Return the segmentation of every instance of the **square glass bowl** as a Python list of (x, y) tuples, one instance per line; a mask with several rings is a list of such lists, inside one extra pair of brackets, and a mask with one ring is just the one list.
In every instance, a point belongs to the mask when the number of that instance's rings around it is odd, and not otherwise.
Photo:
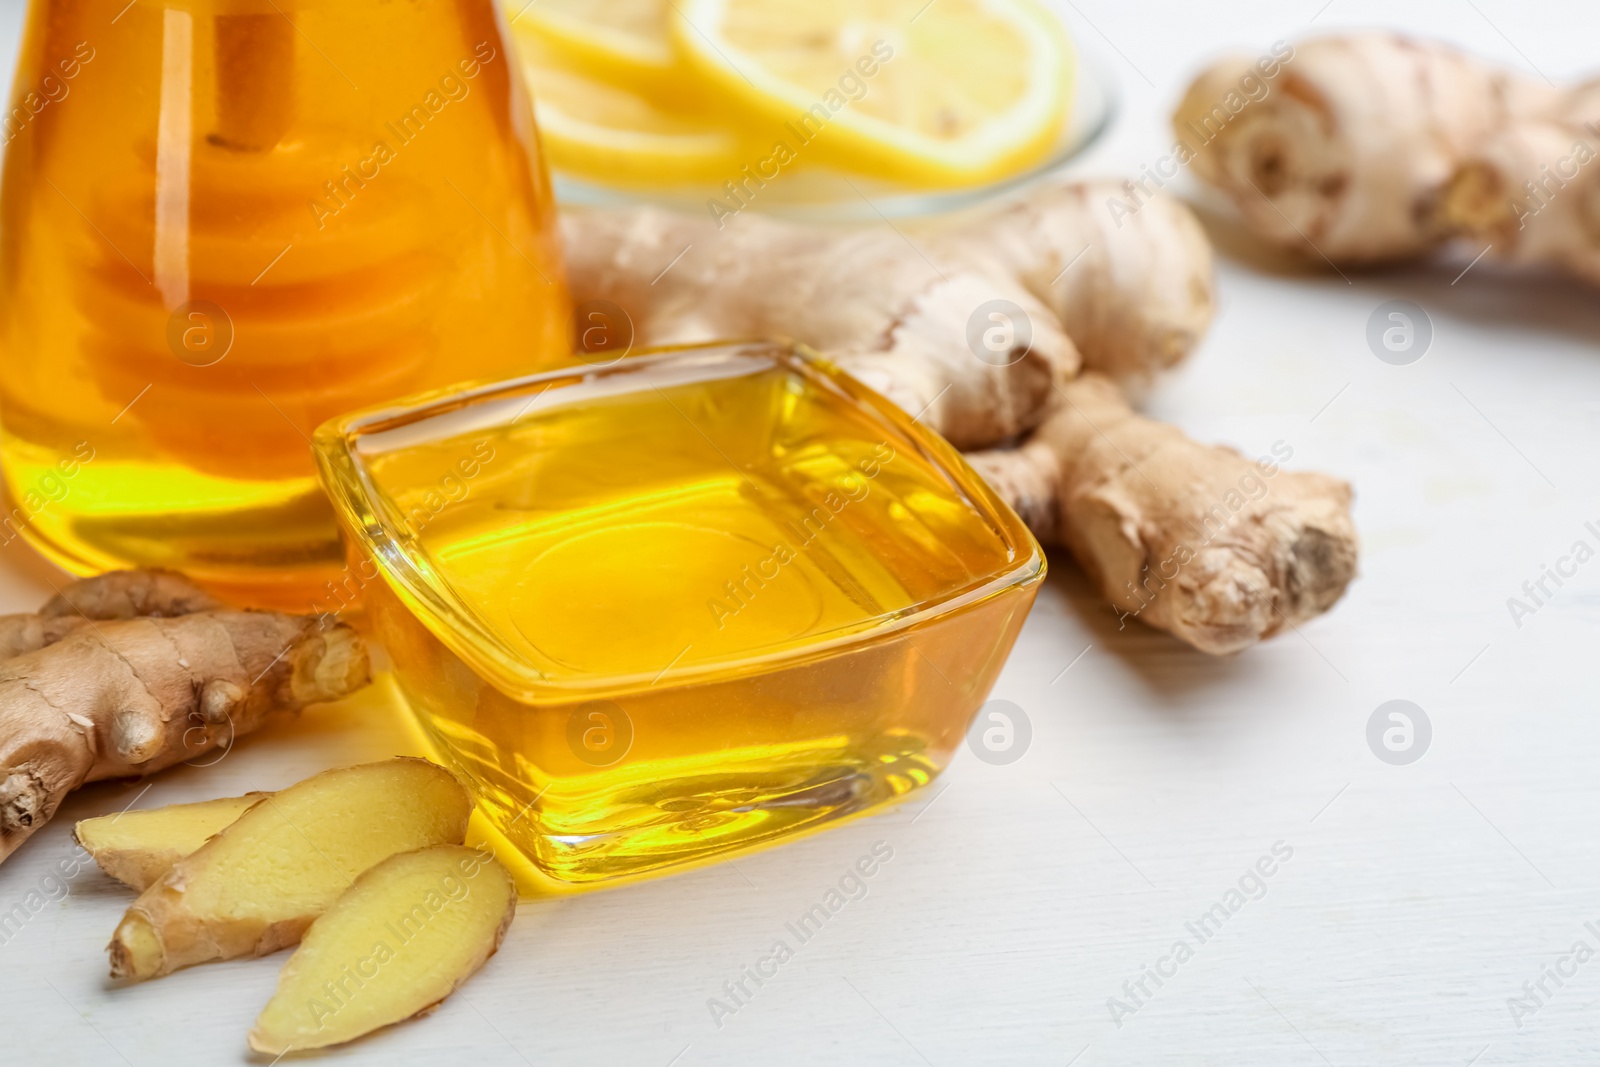
[(821, 358), (786, 344), (756, 343), (659, 350), (616, 362), (461, 389), (337, 419), (318, 430), (315, 447), (325, 484), (357, 552), (370, 556), (382, 577), (365, 586), (366, 606), (406, 700), (438, 757), (469, 782), (487, 819), (546, 875), (563, 883), (593, 884), (715, 858), (864, 812), (924, 786), (946, 766), (1006, 660), (1045, 573), (1044, 554), (1022, 523), (943, 440)]

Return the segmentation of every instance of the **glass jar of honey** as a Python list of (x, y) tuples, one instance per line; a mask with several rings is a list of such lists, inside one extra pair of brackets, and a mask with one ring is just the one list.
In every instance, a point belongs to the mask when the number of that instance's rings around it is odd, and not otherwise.
[(564, 355), (568, 321), (553, 207), (525, 89), (490, 0), (32, 0), (9, 112), (0, 121), (6, 157), (0, 207), (1, 464), (8, 496), (0, 541), (22, 537), (77, 574), (125, 566), (171, 566), (246, 602), (308, 610), (345, 563), (335, 521), (316, 479), (309, 439), (318, 424), (346, 410), (462, 380), (525, 374)]

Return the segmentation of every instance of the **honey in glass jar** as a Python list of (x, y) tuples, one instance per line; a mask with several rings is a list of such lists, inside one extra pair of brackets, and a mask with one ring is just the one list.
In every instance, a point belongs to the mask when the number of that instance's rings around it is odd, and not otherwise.
[(563, 355), (568, 322), (553, 209), (526, 93), (490, 0), (32, 0), (4, 133), (5, 163), (0, 209), (1, 464), (9, 496), (1, 540), (25, 539), (77, 574), (125, 566), (172, 566), (244, 601), (306, 609), (344, 565), (335, 522), (317, 482), (308, 437), (320, 423), (346, 410), (462, 380), (525, 374)]

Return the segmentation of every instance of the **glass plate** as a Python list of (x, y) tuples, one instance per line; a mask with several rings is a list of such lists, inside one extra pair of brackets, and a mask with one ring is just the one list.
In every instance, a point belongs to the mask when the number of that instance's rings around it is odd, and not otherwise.
[[(1052, 7), (1071, 39), (1076, 56), (1077, 77), (1071, 114), (1054, 151), (1037, 165), (1000, 180), (976, 186), (935, 190), (916, 189), (820, 168), (788, 173), (763, 189), (751, 208), (773, 214), (815, 222), (861, 222), (883, 217), (898, 218), (933, 215), (957, 210), (1021, 186), (1063, 167), (1092, 146), (1111, 125), (1119, 107), (1118, 87), (1103, 57)], [(699, 185), (653, 188), (613, 185), (552, 170), (556, 198), (565, 203), (606, 206), (646, 202), (687, 210), (703, 211), (708, 199), (726, 197), (721, 186)]]

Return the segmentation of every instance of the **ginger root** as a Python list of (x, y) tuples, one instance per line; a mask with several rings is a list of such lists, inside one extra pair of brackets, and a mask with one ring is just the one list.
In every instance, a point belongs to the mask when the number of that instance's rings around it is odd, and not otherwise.
[[(610, 302), (627, 313), (636, 345), (783, 334), (817, 349), (966, 451), (987, 450), (974, 461), (1043, 540), (1064, 541), (1120, 608), (1209, 652), (1231, 652), (1326, 608), (1339, 597), (1354, 571), (1355, 542), (1344, 483), (1315, 476), (1285, 476), (1273, 507), (1255, 502), (1222, 542), (1208, 546), (1157, 609), (1135, 611), (1124, 584), (1143, 582), (1136, 556), (1156, 565), (1187, 536), (1185, 522), (1208, 513), (1244, 461), (1227, 450), (1197, 446), (1172, 429), (1133, 416), (1106, 378), (1076, 379), (1080, 362), (1136, 387), (1186, 355), (1206, 329), (1214, 308), (1211, 249), (1189, 210), (1171, 198), (1152, 200), (1130, 215), (1114, 218), (1106, 203), (1121, 187), (1104, 182), (1038, 186), (1014, 201), (906, 232), (889, 227), (818, 229), (743, 214), (720, 231), (711, 223), (652, 208), (568, 211), (563, 221), (580, 328), (583, 308)], [(973, 343), (993, 300), (1008, 300), (1028, 321), (999, 357)], [(1086, 432), (1061, 399), (1074, 396), (1096, 423), (1107, 422), (1125, 453), (1142, 455), (1159, 491), (1129, 484), (1128, 463), (1100, 432)], [(1113, 537), (1091, 511), (1093, 500), (1116, 501), (1130, 525)], [(602, 315), (593, 325), (618, 329)]]
[(171, 617), (220, 608), (224, 605), (176, 572), (150, 569), (113, 572), (77, 581), (51, 599), (39, 612), (0, 616), (0, 659), (5, 659), (51, 645), (87, 622), (145, 617)]
[(491, 856), (461, 846), (439, 846), (392, 856), (364, 872), (313, 925), (284, 967), (276, 991), (249, 1034), (249, 1046), (258, 1053), (277, 1055), (345, 1043), (383, 1027), (431, 1012), (496, 952), (516, 912), (517, 892), (510, 874)]
[(1087, 374), (1064, 388), (1063, 407), (1019, 448), (967, 457), (987, 482), (1021, 514), (1041, 540), (1065, 542), (1121, 614), (1173, 633), (1208, 654), (1230, 654), (1327, 610), (1341, 596), (1356, 570), (1357, 538), (1349, 513), (1350, 487), (1323, 474), (1282, 472), (1275, 460), (1250, 461), (1229, 448), (1199, 446), (1176, 429), (1135, 415), (1110, 380)]
[(1600, 168), (1594, 165), (1600, 157), (1600, 80), (1579, 85), (1546, 110), (1504, 125), (1465, 156), (1441, 197), (1437, 213), (1442, 225), (1485, 246), (1487, 259), (1514, 266), (1551, 266), (1594, 285), (1600, 285)]
[(77, 615), (96, 620), (111, 620), (141, 617), (171, 617), (221, 609), (224, 605), (181, 574), (167, 569), (145, 569), (116, 571), (76, 581), (45, 604), (39, 614), (49, 617)]
[(88, 620), (79, 616), (47, 616), (35, 613), (20, 613), (0, 616), (0, 660), (31, 652), (55, 643), (76, 630)]
[(1339, 263), (1365, 263), (1415, 256), (1433, 249), (1451, 234), (1434, 215), (1438, 194), (1467, 155), (1495, 130), (1550, 106), (1555, 94), (1540, 82), (1487, 66), (1447, 46), (1385, 33), (1320, 37), (1299, 44), (1266, 83), (1266, 93), (1232, 114), (1223, 104), (1253, 69), (1251, 60), (1235, 56), (1212, 65), (1193, 82), (1173, 116), (1174, 129), (1181, 141), (1196, 151), (1192, 164), (1195, 173), (1227, 194), (1253, 232), (1276, 245)]
[(245, 812), (272, 794), (258, 792), (240, 796), (139, 811), (129, 811), (80, 821), (73, 832), (77, 840), (107, 875), (141, 892), (164, 876), (178, 861), (190, 855)]
[(259, 612), (207, 611), (170, 618), (134, 618), (82, 624), (49, 646), (0, 662), (0, 861), (51, 818), (67, 794), (87, 782), (148, 775), (209, 751), (257, 728), (270, 713), (340, 699), (369, 682), (370, 670), (364, 645), (354, 631), (342, 624), (322, 628), (314, 618)]
[[(803, 228), (752, 214), (739, 216), (719, 231), (709, 219), (646, 207), (623, 211), (569, 209), (563, 218), (569, 276), (584, 330), (583, 308), (600, 299), (616, 305), (627, 315), (636, 347), (751, 337), (794, 337), (824, 352), (839, 365), (960, 446), (980, 445), (1021, 432), (1036, 424), (1056, 383), (1077, 372), (1078, 353), (1049, 312), (1020, 285), (993, 277), (953, 260), (926, 256), (895, 231)], [(1031, 345), (982, 361), (967, 342), (968, 321), (981, 305), (1003, 299), (1020, 307), (1033, 323)], [(595, 324), (617, 332), (629, 326), (602, 321)]]
[(324, 772), (260, 801), (147, 888), (124, 916), (109, 947), (113, 978), (149, 979), (201, 962), (265, 954), (298, 942), (306, 929), (366, 870), (394, 853), (464, 841), (471, 804), (464, 789), (450, 773), (426, 760), (404, 758)]
[(1475, 59), (1446, 45), (1381, 33), (1323, 37), (1303, 43), (1265, 84), (1266, 93), (1233, 113), (1222, 104), (1251, 66), (1238, 57), (1213, 64), (1194, 81), (1174, 115), (1174, 127), (1186, 144), (1198, 145), (1193, 170), (1230, 197), (1249, 229), (1270, 242), (1336, 264), (1360, 264), (1420, 256), (1452, 243), (1466, 244), (1466, 255), (1509, 265), (1551, 267), (1600, 286), (1600, 132), (1600, 80), (1563, 90)]
[(939, 224), (929, 233), (936, 247), (997, 277), (1017, 282), (1049, 309), (1082, 354), (1084, 368), (1109, 375), (1124, 386), (1142, 387), (1158, 372), (1176, 365), (1198, 345), (1215, 312), (1213, 258), (1209, 241), (1189, 208), (1170, 196), (1151, 200), (1130, 216), (1114, 217), (1107, 205), (1124, 190), (1120, 184), (1104, 180), (1045, 186), (1022, 197)]
[[(1211, 248), (1190, 211), (1165, 199), (1126, 219), (1114, 219), (1103, 206), (1117, 186), (1107, 181), (1042, 186), (1014, 199), (915, 229), (801, 227), (750, 214), (718, 227), (709, 220), (646, 207), (627, 211), (568, 209), (562, 217), (570, 277), (579, 311), (600, 299), (616, 305), (629, 317), (626, 324), (580, 318), (579, 328), (629, 329), (636, 346), (699, 342), (733, 337), (788, 336), (818, 349), (961, 447), (981, 447), (1034, 427), (1052, 405), (1051, 384), (1074, 376), (1080, 363), (1137, 386), (1184, 358), (1199, 341), (1214, 314)], [(1012, 352), (975, 356), (970, 330), (974, 313), (993, 300), (1008, 300), (1025, 314), (1033, 337)]]

